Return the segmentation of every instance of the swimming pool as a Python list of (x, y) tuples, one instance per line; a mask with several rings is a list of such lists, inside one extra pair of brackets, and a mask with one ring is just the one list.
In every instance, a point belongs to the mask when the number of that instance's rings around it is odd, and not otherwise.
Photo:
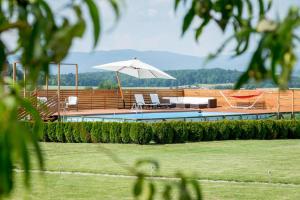
[(242, 113), (220, 112), (199, 112), (191, 111), (189, 112), (171, 112), (139, 113), (114, 114), (87, 115), (83, 116), (65, 116), (61, 119), (66, 122), (96, 121), (119, 122), (130, 122), (143, 121), (147, 122), (168, 121), (172, 120), (183, 121), (212, 121), (228, 119), (229, 120), (257, 119), (264, 119), (269, 118), (273, 116), (273, 114), (248, 114)]

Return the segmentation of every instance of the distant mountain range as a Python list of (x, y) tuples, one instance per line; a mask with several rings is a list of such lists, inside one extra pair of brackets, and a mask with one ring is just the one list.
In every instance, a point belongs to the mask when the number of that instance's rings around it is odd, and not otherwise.
[(197, 69), (205, 68), (208, 69), (215, 68), (219, 68), (237, 70), (243, 71), (247, 65), (247, 60), (249, 60), (250, 55), (245, 54), (241, 57), (232, 59), (230, 56), (220, 56), (216, 59), (210, 62), (205, 63), (207, 57), (199, 57), (181, 54), (168, 52), (164, 51), (147, 51), (125, 50), (112, 50), (110, 51), (98, 51), (90, 53), (78, 52), (71, 52), (64, 61), (68, 63), (75, 63), (79, 64), (79, 72), (92, 72), (97, 70), (93, 69), (92, 66), (113, 62), (132, 59), (137, 58), (160, 69), (165, 70)]
[[(172, 70), (195, 69), (208, 69), (219, 68), (223, 69), (232, 70), (244, 71), (246, 68), (251, 57), (251, 53), (246, 53), (241, 56), (234, 58), (228, 55), (221, 55), (209, 62), (206, 62), (207, 58), (205, 57), (200, 57), (164, 51), (139, 51), (127, 49), (121, 50), (99, 51), (89, 53), (83, 52), (70, 52), (69, 54), (63, 62), (68, 63), (75, 63), (79, 65), (79, 73), (91, 72), (100, 71), (92, 68), (93, 66), (113, 62), (132, 59), (137, 58), (162, 70)], [(74, 69), (70, 68), (66, 68), (62, 67), (62, 73), (74, 73)], [(294, 72), (294, 76), (299, 76), (300, 72), (300, 63), (299, 61)], [(16, 56), (12, 56), (8, 61), (12, 62), (16, 60)], [(300, 58), (300, 53), (298, 53), (298, 58)]]

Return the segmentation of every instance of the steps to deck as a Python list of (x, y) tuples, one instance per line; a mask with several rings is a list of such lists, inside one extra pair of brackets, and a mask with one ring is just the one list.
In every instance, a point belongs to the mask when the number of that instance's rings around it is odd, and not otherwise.
[[(57, 118), (58, 117), (53, 114), (57, 113), (58, 105), (58, 99), (57, 95), (48, 98), (47, 97), (45, 101), (41, 101), (38, 99), (36, 94), (32, 94), (28, 97), (25, 98), (31, 102), (31, 103), (36, 109), (39, 113), (42, 120), (47, 121), (55, 121)], [(20, 120), (25, 120), (23, 119), (30, 120), (32, 119), (32, 117), (27, 111), (25, 108), (21, 108), (19, 109), (18, 118)]]

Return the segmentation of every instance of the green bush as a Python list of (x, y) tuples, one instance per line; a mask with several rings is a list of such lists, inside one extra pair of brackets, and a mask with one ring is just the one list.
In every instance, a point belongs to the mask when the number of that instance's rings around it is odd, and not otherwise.
[(80, 143), (82, 142), (81, 137), (81, 132), (83, 131), (82, 128), (82, 123), (74, 123), (76, 124), (72, 124), (73, 130), (73, 136), (74, 142)]
[[(161, 144), (169, 144), (174, 143), (174, 130), (171, 123), (167, 122), (160, 122), (162, 123), (157, 123), (153, 124), (154, 140), (156, 143)], [(178, 134), (180, 134), (179, 132)]]
[(101, 142), (102, 128), (102, 124), (104, 123), (98, 122), (94, 122), (93, 124), (92, 122), (91, 135), (91, 142), (96, 143), (97, 143)]
[(89, 143), (92, 142), (91, 139), (91, 135), (93, 124), (94, 123), (84, 122), (82, 123), (81, 124), (80, 131), (80, 135), (81, 141), (85, 143)]
[(105, 143), (109, 143), (111, 142), (110, 139), (111, 139), (110, 136), (110, 131), (112, 124), (113, 123), (107, 122), (108, 123), (103, 123), (102, 125), (102, 129), (101, 134), (102, 132), (101, 139), (100, 138), (101, 142)]
[(67, 124), (61, 123), (56, 123), (56, 141), (59, 142), (64, 142), (66, 141), (65, 136), (65, 132), (66, 132), (65, 128)]
[(145, 123), (131, 123), (130, 134), (130, 138), (133, 143), (140, 144), (147, 144), (151, 141), (152, 137), (152, 129), (150, 125)]
[(180, 122), (170, 122), (170, 126), (172, 129), (173, 133), (173, 137), (174, 143), (183, 143), (187, 141), (188, 141), (189, 130), (187, 124), (188, 123), (182, 122), (178, 121)]
[[(192, 122), (188, 122), (190, 123), (185, 123), (186, 128), (187, 126), (188, 135), (187, 133), (188, 141), (192, 142), (195, 141), (201, 141), (203, 140), (204, 132), (205, 131), (204, 128), (205, 124), (204, 123)], [(177, 132), (176, 134), (178, 134)]]
[(57, 139), (56, 135), (56, 131), (57, 123), (48, 123), (47, 132), (49, 139), (51, 142), (58, 142)]
[[(42, 127), (42, 135), (39, 137), (40, 141), (53, 142), (70, 142), (117, 143), (126, 143), (147, 144), (152, 140), (159, 144), (207, 141), (221, 140), (252, 139), (300, 139), (300, 121), (296, 120), (269, 120), (229, 121), (223, 120), (225, 121), (209, 122), (175, 122), (143, 123), (90, 122), (64, 123), (44, 123)], [(32, 128), (34, 123), (28, 122), (23, 125)]]
[(204, 128), (203, 134), (204, 133), (203, 137), (203, 141), (212, 141), (217, 140), (217, 135), (219, 134), (220, 128), (219, 124), (222, 122), (205, 122), (207, 123), (203, 126)]
[(42, 135), (39, 137), (41, 141), (45, 142), (49, 142), (52, 140), (49, 139), (48, 132), (48, 123), (43, 123), (42, 128)]
[(131, 143), (130, 133), (131, 123), (124, 122), (126, 123), (122, 123), (121, 132), (121, 139), (122, 143)]
[(234, 137), (232, 138), (231, 139), (232, 135), (233, 137), (232, 132), (236, 131), (235, 128), (235, 124), (233, 123), (230, 122), (232, 121), (226, 121), (226, 120), (220, 123), (219, 121), (217, 124), (214, 125), (219, 127), (218, 133), (216, 137), (217, 137), (217, 140), (224, 140), (235, 139)]
[(74, 134), (73, 136), (73, 131), (75, 128), (75, 126), (74, 126), (76, 122), (75, 123), (73, 122), (68, 122), (70, 123), (66, 123), (65, 126), (65, 134), (66, 140), (68, 143), (72, 143), (76, 142), (75, 139)]
[(121, 141), (121, 132), (122, 124), (120, 123), (114, 122), (116, 123), (111, 123), (110, 130), (110, 138), (109, 142), (114, 143), (121, 143), (122, 139)]
[(289, 138), (294, 139), (300, 139), (300, 123), (296, 123), (296, 121), (293, 121), (294, 125), (292, 130), (293, 130), (289, 136)]

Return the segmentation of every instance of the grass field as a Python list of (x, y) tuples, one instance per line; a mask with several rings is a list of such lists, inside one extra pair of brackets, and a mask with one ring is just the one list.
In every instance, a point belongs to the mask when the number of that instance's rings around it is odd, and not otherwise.
[[(278, 140), (274, 141), (231, 141), (162, 145), (147, 145), (143, 146), (119, 144), (71, 144), (41, 143), (46, 160), (46, 170), (57, 172), (53, 174), (46, 173), (42, 176), (36, 173), (33, 176), (32, 190), (26, 193), (19, 184), (13, 195), (11, 199), (19, 199), (25, 196), (29, 199), (132, 199), (131, 191), (133, 179), (129, 177), (120, 177), (104, 176), (100, 174), (130, 175), (130, 173), (116, 163), (105, 153), (104, 148), (112, 152), (122, 159), (125, 166), (132, 166), (137, 159), (150, 158), (158, 160), (161, 167), (159, 172), (155, 176), (173, 177), (176, 171), (182, 171), (193, 174), (199, 178), (206, 199), (300, 199), (300, 140)], [(17, 183), (21, 183), (21, 173), (16, 173)], [(87, 174), (67, 174), (63, 172), (81, 172)], [(163, 181), (156, 181), (159, 186)], [(147, 170), (151, 171), (150, 166)]]

